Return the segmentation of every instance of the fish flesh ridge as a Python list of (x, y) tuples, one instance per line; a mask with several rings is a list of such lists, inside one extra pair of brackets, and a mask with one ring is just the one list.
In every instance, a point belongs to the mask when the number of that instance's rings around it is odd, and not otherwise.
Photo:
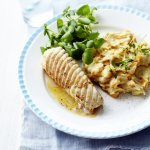
[(73, 97), (78, 104), (78, 108), (83, 110), (84, 112), (88, 114), (93, 113), (93, 110), (96, 108), (100, 107), (103, 103), (103, 99), (100, 94), (94, 86), (92, 82), (90, 80), (85, 73), (73, 58), (68, 56), (68, 54), (63, 48), (59, 47), (55, 48), (52, 48), (46, 51), (43, 55), (43, 59), (42, 64), (43, 68), (48, 75), (48, 76), (52, 78), (56, 84), (66, 90), (66, 91), (69, 95)]

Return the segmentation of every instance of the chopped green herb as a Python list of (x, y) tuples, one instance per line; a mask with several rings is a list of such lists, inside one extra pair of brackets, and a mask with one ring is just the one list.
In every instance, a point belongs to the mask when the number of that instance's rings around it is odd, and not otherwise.
[(145, 55), (150, 55), (150, 49), (141, 49), (141, 52)]
[(116, 65), (116, 64), (113, 59), (111, 62), (111, 64), (113, 67), (113, 69), (111, 69), (115, 78), (117, 78)]
[(133, 43), (129, 43), (129, 46), (135, 48), (135, 44)]
[(117, 76), (117, 72), (116, 71), (118, 66), (124, 66), (125, 68), (125, 70), (129, 70), (129, 68), (128, 63), (133, 61), (133, 59), (130, 59), (122, 61), (115, 63), (115, 62), (113, 59), (111, 62), (112, 67), (113, 65), (113, 69), (110, 70), (113, 72), (115, 79)]
[(117, 72), (115, 70), (114, 75), (114, 77), (117, 78)]
[(134, 60), (132, 59), (128, 59), (127, 62), (132, 62)]
[(128, 63), (133, 61), (133, 59), (129, 59), (127, 60), (121, 61), (117, 63), (117, 66), (125, 66), (125, 70), (129, 70)]
[(111, 63), (114, 68), (116, 68), (116, 65), (113, 59), (111, 62)]

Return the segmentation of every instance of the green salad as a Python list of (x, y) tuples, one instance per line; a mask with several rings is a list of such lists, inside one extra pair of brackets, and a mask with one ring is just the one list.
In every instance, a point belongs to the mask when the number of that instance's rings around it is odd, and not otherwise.
[(77, 9), (78, 10), (73, 10), (68, 7), (63, 11), (62, 16), (62, 17), (57, 19), (57, 26), (58, 32), (56, 33), (51, 30), (46, 23), (45, 25), (44, 23), (44, 36), (47, 36), (49, 40), (48, 41), (45, 47), (41, 47), (41, 50), (42, 54), (47, 50), (54, 47), (62, 47), (69, 55), (70, 56), (77, 60), (82, 60), (84, 64), (90, 64), (93, 60), (93, 56), (96, 50), (98, 50), (102, 45), (105, 41), (104, 39), (99, 37), (99, 32), (97, 32), (93, 31), (91, 25), (94, 24), (98, 24), (97, 20), (96, 19), (93, 14), (93, 10), (94, 11), (98, 9), (96, 7), (90, 8), (89, 5), (84, 5)]

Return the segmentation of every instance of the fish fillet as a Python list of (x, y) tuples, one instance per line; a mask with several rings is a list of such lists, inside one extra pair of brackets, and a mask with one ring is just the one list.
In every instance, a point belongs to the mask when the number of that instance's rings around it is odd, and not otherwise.
[(56, 84), (65, 89), (69, 95), (70, 95), (76, 100), (78, 104), (78, 108), (82, 109), (85, 113), (92, 113), (95, 108), (97, 108), (103, 104), (103, 100), (100, 94), (96, 89), (92, 83), (84, 72), (72, 57), (69, 57), (65, 50), (60, 47), (56, 47), (58, 48), (52, 48), (46, 51), (43, 55), (43, 60), (42, 62), (43, 68), (50, 77), (54, 80)]

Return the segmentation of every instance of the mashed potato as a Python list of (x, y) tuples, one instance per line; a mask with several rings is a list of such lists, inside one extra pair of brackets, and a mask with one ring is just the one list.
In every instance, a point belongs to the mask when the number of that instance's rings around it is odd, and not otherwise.
[(117, 97), (122, 93), (130, 93), (133, 95), (138, 95), (145, 94), (145, 90), (147, 89), (150, 82), (150, 46), (145, 42), (137, 43), (135, 36), (129, 31), (121, 31), (123, 32), (113, 33), (107, 33), (104, 39), (106, 40), (106, 41), (101, 48), (101, 49), (96, 52), (94, 59), (92, 63), (88, 65), (85, 65), (85, 69), (90, 79), (94, 81), (99, 83), (103, 90), (107, 91), (111, 96), (116, 98)]

